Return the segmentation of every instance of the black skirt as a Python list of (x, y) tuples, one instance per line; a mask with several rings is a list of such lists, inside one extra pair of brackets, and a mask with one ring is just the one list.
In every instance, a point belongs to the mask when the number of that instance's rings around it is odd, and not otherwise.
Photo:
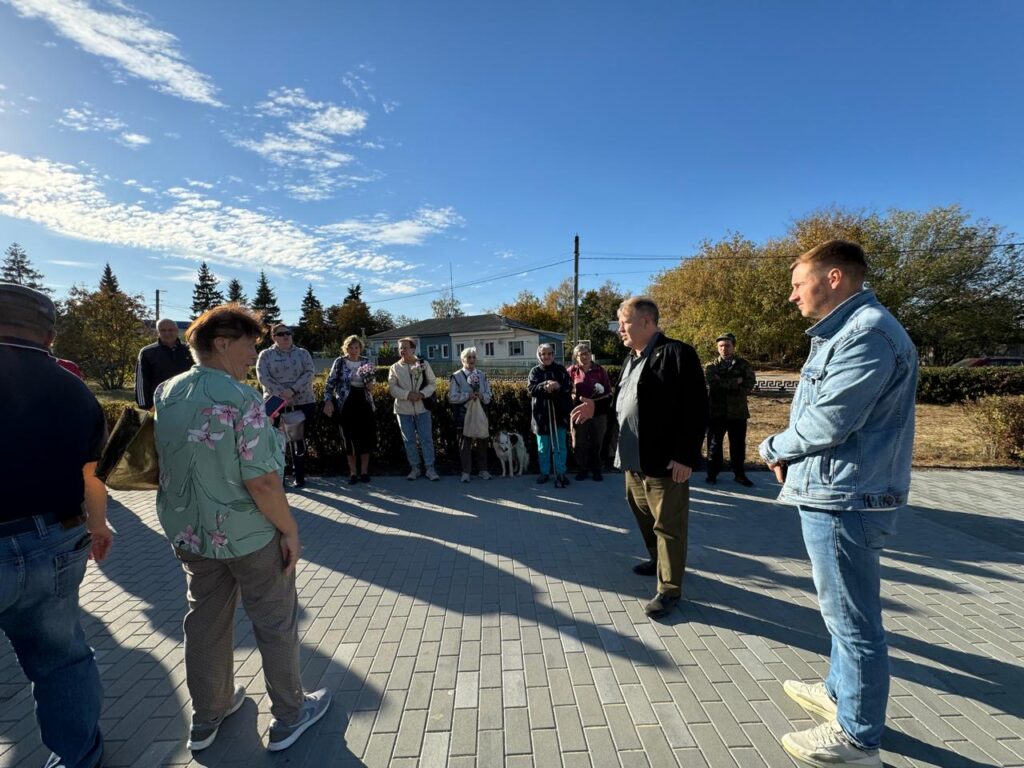
[(358, 455), (372, 453), (376, 446), (376, 418), (373, 410), (366, 398), (364, 389), (354, 387), (350, 391), (340, 411), (339, 420), (346, 451), (350, 455)]

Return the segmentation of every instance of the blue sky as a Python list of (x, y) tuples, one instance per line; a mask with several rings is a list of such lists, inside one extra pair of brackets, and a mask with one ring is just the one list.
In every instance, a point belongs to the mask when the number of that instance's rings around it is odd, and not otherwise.
[(955, 203), (1022, 234), (1024, 73), (1019, 54), (1024, 4), (1016, 2), (527, 2), (499, 5), (476, 2), (123, 2), (119, 0), (0, 0), (0, 247), (18, 240), (61, 295), (71, 283), (94, 283), (108, 260), (125, 287), (151, 300), (158, 287), (172, 316), (186, 318), (196, 266), (204, 258), (223, 281), (237, 276), (251, 296), (259, 268), (267, 270), (287, 319), (294, 320), (308, 281), (326, 304), (340, 301), (349, 282), (360, 282), (372, 307), (416, 317), (429, 316), (430, 292), (447, 287), (450, 264), (456, 283), (496, 278), (455, 292), (469, 313), (493, 309), (526, 287), (539, 293), (571, 274), (570, 263), (519, 273), (570, 258), (574, 232), (581, 234), (583, 289), (612, 278), (629, 291), (642, 291), (652, 272), (672, 262), (587, 260), (588, 253), (689, 254), (702, 239), (737, 231), (758, 240), (782, 233), (790, 220), (823, 206), (920, 209)]

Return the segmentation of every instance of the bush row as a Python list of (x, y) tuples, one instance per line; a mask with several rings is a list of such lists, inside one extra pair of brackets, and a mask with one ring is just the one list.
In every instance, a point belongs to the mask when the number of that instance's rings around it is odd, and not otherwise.
[(944, 367), (924, 367), (920, 371), (917, 393), (917, 403), (945, 405), (975, 400), (988, 396), (1024, 395), (1024, 367), (990, 367), (968, 368)]
[(1005, 459), (1024, 465), (1024, 394), (1013, 396), (994, 396), (981, 398), (971, 405), (971, 410), (989, 437), (994, 459)]

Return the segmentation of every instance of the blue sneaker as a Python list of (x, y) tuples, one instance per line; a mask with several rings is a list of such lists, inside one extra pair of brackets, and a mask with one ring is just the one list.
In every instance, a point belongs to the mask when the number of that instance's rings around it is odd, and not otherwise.
[(187, 744), (187, 748), (193, 751), (199, 751), (212, 745), (225, 718), (236, 712), (245, 701), (245, 688), (239, 685), (235, 690), (233, 699), (229, 708), (221, 718), (214, 723), (197, 723), (193, 719)]
[(271, 723), (269, 735), (268, 751), (281, 751), (293, 745), (304, 732), (322, 718), (326, 713), (331, 702), (331, 695), (328, 689), (324, 688), (312, 693), (306, 693), (303, 707), (297, 720), (292, 725), (287, 725), (275, 719)]

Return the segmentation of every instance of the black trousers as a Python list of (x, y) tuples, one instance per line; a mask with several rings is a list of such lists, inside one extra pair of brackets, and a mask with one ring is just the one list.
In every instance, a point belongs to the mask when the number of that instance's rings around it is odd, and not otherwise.
[(723, 451), (723, 439), (727, 432), (729, 440), (730, 461), (733, 472), (738, 477), (744, 477), (744, 465), (746, 446), (747, 420), (743, 419), (714, 419), (710, 421), (708, 432), (708, 445), (709, 463), (707, 473), (708, 477), (715, 478), (721, 470), (724, 462)]
[[(316, 402), (310, 404), (295, 406), (295, 408), (302, 411), (305, 416), (304, 429), (305, 439), (301, 441), (288, 441), (288, 448), (291, 452), (293, 469), (295, 479), (300, 482), (304, 481), (305, 475), (306, 442), (311, 439), (313, 434), (313, 424), (317, 411)], [(280, 414), (272, 421), (275, 427), (280, 427)]]

